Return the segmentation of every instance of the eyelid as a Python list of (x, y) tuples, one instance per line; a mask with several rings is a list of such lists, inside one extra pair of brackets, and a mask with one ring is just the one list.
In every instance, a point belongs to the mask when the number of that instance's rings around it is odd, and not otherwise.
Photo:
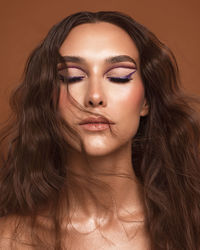
[(136, 69), (129, 74), (124, 77), (127, 77), (128, 78), (132, 76), (132, 73), (133, 75), (136, 71)]
[[(80, 70), (84, 72), (84, 73), (88, 73), (86, 70), (79, 66), (69, 66), (65, 64), (64, 65), (62, 64), (58, 67), (58, 71), (65, 69), (71, 68), (75, 68)], [(138, 70), (137, 69), (137, 67), (135, 66), (128, 66), (122, 65), (120, 66), (114, 66), (108, 69), (105, 73), (105, 74), (111, 70), (119, 68), (132, 69)]]
[(66, 65), (61, 69), (64, 70), (62, 69), (67, 69), (74, 68), (84, 72), (86, 74), (88, 74), (88, 72), (84, 69), (82, 67), (76, 66), (70, 66)]
[[(133, 69), (135, 71), (130, 72), (128, 75), (120, 77), (117, 76), (113, 77), (115, 76), (110, 76), (107, 78), (130, 78), (132, 74), (136, 72), (137, 70), (137, 68), (133, 66), (128, 66), (122, 65), (120, 66), (113, 66), (113, 67), (108, 69), (104, 74), (104, 75), (110, 71), (114, 69), (121, 68), (129, 69)], [(82, 71), (86, 74), (88, 73), (85, 70), (78, 66), (68, 66), (65, 64), (66, 65), (62, 65), (62, 67), (60, 67), (59, 66), (58, 71), (62, 71), (62, 70), (70, 68), (74, 68)], [(68, 78), (76, 78), (76, 76), (73, 76), (71, 77)], [(77, 76), (77, 77), (81, 77), (79, 76)]]
[(78, 66), (69, 66), (65, 64), (63, 66), (62, 64), (59, 68), (58, 66), (58, 72), (65, 70), (68, 71), (69, 68), (74, 68), (79, 70), (86, 74), (87, 74), (87, 71), (86, 71), (80, 67)]
[(111, 79), (125, 79), (123, 80), (127, 79), (132, 80), (131, 76), (137, 71), (135, 70), (133, 71), (127, 75), (125, 76), (120, 77), (114, 76), (116, 77), (112, 76), (109, 76), (106, 78)]
[[(131, 74), (132, 76), (136, 71), (136, 69), (129, 74), (125, 76), (121, 77), (111, 77), (113, 76), (107, 77), (111, 82), (125, 83), (130, 81), (134, 78), (131, 78)], [(84, 79), (84, 76), (76, 76), (72, 77), (68, 77), (68, 83), (69, 82), (73, 82), (80, 81)], [(61, 79), (64, 83), (67, 78), (67, 77), (65, 77), (61, 75), (60, 76), (60, 81)]]
[(108, 76), (108, 78), (130, 78), (132, 75), (133, 74), (137, 71), (136, 68), (135, 70), (131, 72), (127, 75), (123, 76)]
[(113, 67), (108, 69), (105, 73), (106, 74), (110, 71), (114, 69), (120, 68), (129, 69), (134, 69), (136, 72), (137, 68), (133, 66), (116, 66), (118, 67), (115, 66)]

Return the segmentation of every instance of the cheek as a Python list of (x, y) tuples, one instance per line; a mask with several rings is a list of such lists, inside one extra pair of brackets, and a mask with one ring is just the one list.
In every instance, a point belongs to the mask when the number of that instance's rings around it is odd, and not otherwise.
[(140, 112), (142, 108), (144, 101), (144, 90), (142, 86), (141, 86), (137, 88), (132, 88), (128, 95), (127, 96), (126, 100), (124, 104), (126, 105), (128, 111), (129, 109), (131, 113), (136, 115), (140, 115)]
[[(108, 113), (111, 112), (110, 115), (113, 119), (116, 117), (120, 117), (120, 120), (125, 118), (125, 121), (128, 121), (136, 119), (136, 117), (140, 117), (140, 112), (142, 108), (144, 101), (144, 89), (143, 85), (141, 81), (137, 81), (131, 84), (123, 85), (119, 86), (116, 85), (108, 86), (104, 88), (106, 98)], [(73, 109), (73, 106), (69, 99), (66, 86), (61, 84), (60, 89), (59, 105), (59, 109), (62, 115), (66, 118), (68, 117), (70, 120), (70, 110)], [(80, 87), (79, 85), (79, 90), (76, 96), (76, 89), (69, 90), (71, 95), (75, 100), (79, 102), (80, 94), (82, 92), (82, 88), (80, 92)]]
[[(66, 85), (61, 84), (60, 87), (59, 105), (59, 109), (62, 114), (66, 113), (68, 109), (73, 110), (71, 109), (75, 108), (74, 103), (74, 101), (80, 104), (81, 104), (83, 100), (82, 101), (85, 92), (84, 88), (85, 88), (83, 84), (77, 84), (72, 87), (73, 86), (68, 85), (68, 90)], [(74, 111), (76, 112), (75, 109)]]
[(140, 118), (140, 113), (142, 109), (144, 101), (144, 88), (142, 83), (138, 83), (130, 85), (124, 86), (118, 94), (119, 95), (115, 95), (115, 99), (113, 96), (113, 109), (115, 114), (114, 117), (118, 117), (118, 125), (119, 123), (118, 131), (123, 139), (127, 140), (134, 137), (134, 136), (137, 132), (139, 126)]
[(125, 116), (127, 120), (130, 115), (130, 119), (133, 116), (140, 116), (140, 112), (143, 106), (144, 100), (144, 88), (142, 83), (141, 82), (137, 82), (123, 87), (123, 85), (121, 89), (118, 89), (117, 93), (112, 92), (112, 96), (109, 97), (112, 99), (112, 105), (113, 107), (116, 111), (116, 115), (120, 113), (121, 116)]
[(69, 114), (67, 114), (71, 109), (72, 104), (71, 103), (69, 99), (70, 97), (69, 98), (67, 88), (66, 86), (61, 84), (60, 87), (60, 91), (59, 102), (58, 107), (60, 112), (63, 116), (64, 117), (65, 117)]

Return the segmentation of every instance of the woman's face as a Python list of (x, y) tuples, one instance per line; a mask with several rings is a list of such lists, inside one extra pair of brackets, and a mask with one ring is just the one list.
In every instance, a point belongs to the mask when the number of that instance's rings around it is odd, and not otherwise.
[[(59, 66), (59, 73), (61, 77), (68, 78), (68, 89), (72, 97), (88, 111), (93, 111), (110, 119), (114, 124), (110, 125), (116, 135), (111, 134), (109, 128), (102, 130), (95, 130), (91, 131), (91, 124), (89, 130), (83, 126), (79, 125), (80, 122), (91, 115), (80, 110), (71, 103), (67, 93), (67, 88), (66, 83), (61, 82), (61, 86), (59, 104), (59, 110), (64, 118), (70, 125), (76, 129), (81, 137), (83, 144), (88, 155), (106, 155), (120, 149), (122, 146), (131, 144), (131, 140), (136, 133), (139, 125), (140, 117), (146, 115), (148, 111), (144, 94), (144, 89), (140, 74), (139, 63), (139, 56), (137, 48), (127, 33), (119, 27), (106, 22), (81, 24), (72, 29), (60, 48), (60, 53), (66, 60), (66, 66)], [(71, 137), (67, 137), (69, 144), (75, 149), (80, 151), (80, 146)], [(66, 68), (67, 66), (68, 74), (66, 74)]]

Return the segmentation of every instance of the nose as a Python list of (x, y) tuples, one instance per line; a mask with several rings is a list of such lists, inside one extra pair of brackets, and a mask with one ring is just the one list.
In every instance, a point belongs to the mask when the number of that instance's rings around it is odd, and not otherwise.
[(103, 90), (103, 86), (101, 86), (101, 82), (93, 79), (88, 84), (88, 88), (86, 92), (85, 99), (85, 106), (88, 107), (96, 107), (100, 106), (101, 107), (105, 107), (106, 105), (106, 98)]

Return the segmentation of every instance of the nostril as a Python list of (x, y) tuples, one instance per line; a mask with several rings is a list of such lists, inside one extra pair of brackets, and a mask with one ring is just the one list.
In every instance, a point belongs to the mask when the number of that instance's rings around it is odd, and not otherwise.
[(94, 105), (93, 104), (90, 100), (89, 103), (90, 105)]
[(89, 100), (88, 103), (89, 105), (94, 106), (98, 105), (102, 105), (105, 103), (101, 100), (102, 101), (96, 101), (98, 100), (93, 101)]
[[(90, 106), (91, 105), (94, 105), (92, 101), (89, 101)], [(101, 105), (104, 103), (101, 101), (98, 103)]]

